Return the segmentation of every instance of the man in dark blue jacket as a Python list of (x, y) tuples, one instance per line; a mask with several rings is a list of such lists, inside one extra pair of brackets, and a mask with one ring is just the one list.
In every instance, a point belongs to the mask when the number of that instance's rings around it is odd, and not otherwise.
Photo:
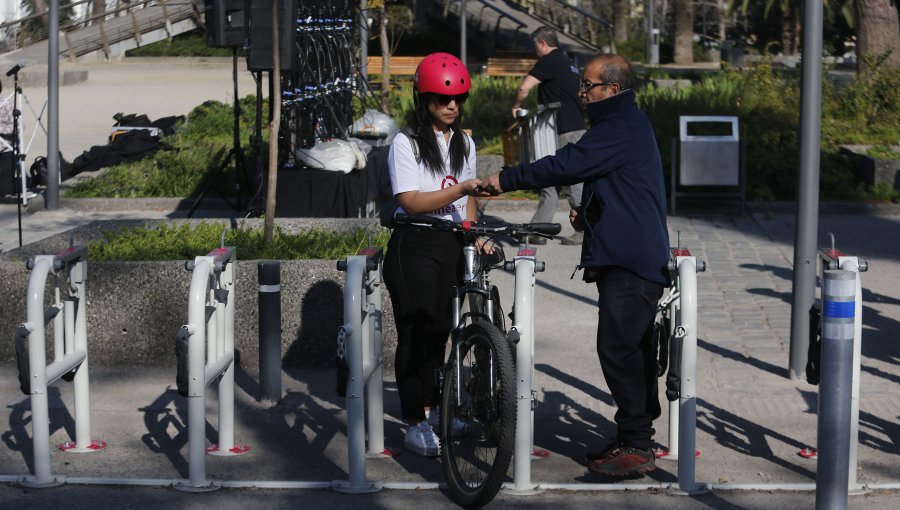
[(597, 348), (603, 373), (618, 408), (615, 417), (618, 431), (616, 441), (603, 452), (587, 452), (588, 468), (597, 473), (618, 476), (652, 471), (656, 466), (652, 450), (653, 420), (660, 416), (656, 369), (656, 349), (652, 335), (656, 306), (668, 281), (669, 248), (663, 176), (659, 154), (652, 127), (644, 114), (636, 108), (633, 75), (629, 62), (617, 55), (597, 55), (586, 65), (580, 90), (591, 125), (581, 140), (533, 163), (507, 168), (485, 180), (485, 189), (495, 193), (524, 189), (534, 189), (584, 182), (581, 206), (569, 215), (575, 229), (584, 231), (581, 261), (585, 281), (596, 284), (599, 293)]

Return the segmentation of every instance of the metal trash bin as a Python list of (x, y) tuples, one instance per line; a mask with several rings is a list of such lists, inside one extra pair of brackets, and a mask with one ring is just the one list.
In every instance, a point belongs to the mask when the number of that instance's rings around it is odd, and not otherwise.
[[(715, 187), (715, 191), (701, 193), (705, 196), (740, 197), (742, 214), (744, 209), (745, 189), (743, 145), (740, 138), (738, 118), (733, 116), (681, 116), (679, 120), (679, 139), (673, 139), (673, 145), (670, 199), (672, 214), (676, 213), (676, 199), (680, 196), (700, 196), (698, 192), (678, 191), (678, 187)], [(719, 191), (723, 188), (738, 187), (738, 192), (725, 192)]]
[(725, 63), (735, 68), (742, 68), (744, 63), (744, 47), (742, 42), (738, 41), (724, 41), (720, 47), (720, 62), (724, 64)]

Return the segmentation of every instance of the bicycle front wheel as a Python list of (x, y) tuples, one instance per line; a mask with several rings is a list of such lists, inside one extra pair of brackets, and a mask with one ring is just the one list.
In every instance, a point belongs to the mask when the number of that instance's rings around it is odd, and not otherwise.
[(490, 502), (502, 486), (512, 457), (515, 437), (515, 377), (511, 353), (506, 339), (493, 324), (482, 318), (477, 318), (461, 332), (458, 357), (452, 353), (445, 373), (441, 408), (442, 456), (443, 466), (451, 498), (459, 505), (469, 508), (481, 507)]

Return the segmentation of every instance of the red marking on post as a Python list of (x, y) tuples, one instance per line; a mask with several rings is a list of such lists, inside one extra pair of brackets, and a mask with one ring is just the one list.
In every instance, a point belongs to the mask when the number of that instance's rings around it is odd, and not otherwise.
[[(97, 451), (105, 449), (108, 446), (106, 442), (101, 440), (92, 440), (90, 444), (83, 451)], [(76, 443), (71, 441), (67, 441), (59, 445), (58, 449), (63, 452), (66, 452), (74, 450), (78, 448)]]
[(552, 454), (547, 450), (535, 447), (531, 453), (531, 459), (541, 459), (549, 457)]
[(804, 458), (811, 459), (815, 459), (817, 456), (817, 452), (815, 449), (809, 448), (804, 448), (798, 452), (798, 455)]
[(829, 257), (836, 260), (839, 257), (845, 256), (846, 254), (839, 250), (835, 249), (824, 250), (824, 254)]
[[(241, 455), (247, 453), (251, 450), (250, 446), (240, 444), (236, 444), (227, 451), (232, 454), (237, 455)], [(215, 444), (206, 447), (206, 454), (215, 454), (220, 452), (219, 446)]]
[(379, 248), (368, 247), (366, 248), (361, 248), (357, 253), (357, 255), (363, 256), (367, 256), (367, 257), (376, 255), (378, 253), (379, 249)]
[(224, 248), (216, 248), (207, 254), (207, 256), (216, 257), (220, 256), (226, 253), (228, 249)]
[(672, 252), (675, 257), (683, 256), (691, 256), (690, 250), (686, 249), (672, 249)]
[(537, 250), (529, 248), (527, 249), (523, 248), (518, 251), (517, 256), (535, 256)]

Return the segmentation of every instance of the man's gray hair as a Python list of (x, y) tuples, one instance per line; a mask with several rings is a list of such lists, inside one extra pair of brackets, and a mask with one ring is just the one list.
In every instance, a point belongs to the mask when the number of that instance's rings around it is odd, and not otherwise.
[(546, 26), (542, 26), (536, 30), (530, 35), (533, 42), (544, 41), (549, 47), (559, 47), (559, 42), (557, 32), (553, 29)]
[(631, 66), (625, 58), (614, 54), (603, 54), (595, 57), (591, 60), (599, 60), (600, 79), (604, 82), (611, 83), (618, 83), (621, 90), (633, 88), (635, 80)]

